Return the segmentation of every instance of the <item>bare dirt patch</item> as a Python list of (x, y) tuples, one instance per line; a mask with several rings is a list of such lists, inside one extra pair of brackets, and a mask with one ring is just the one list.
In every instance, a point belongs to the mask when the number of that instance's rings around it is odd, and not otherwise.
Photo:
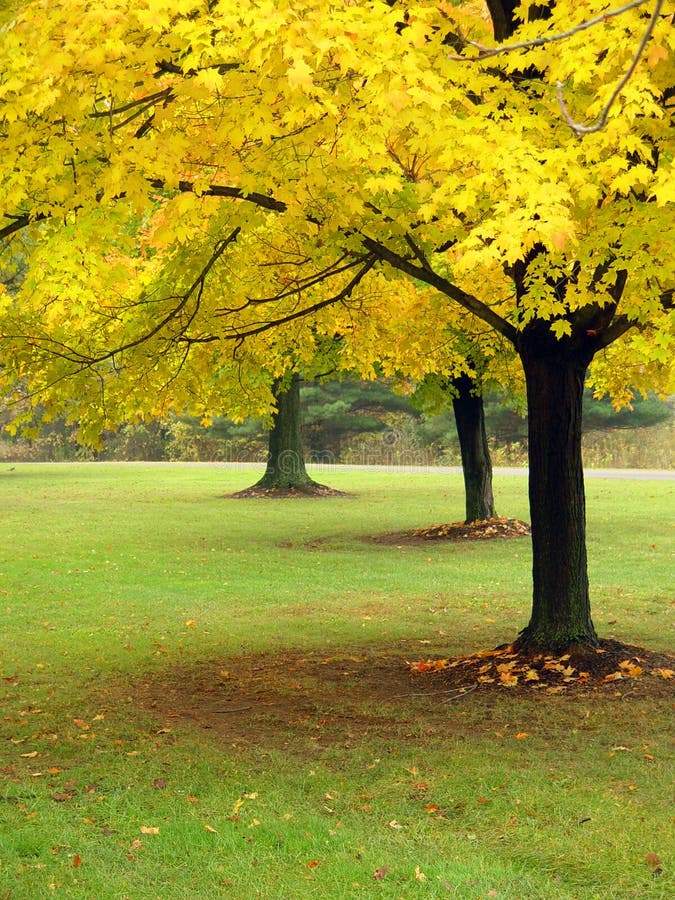
[(135, 689), (139, 704), (150, 710), (172, 729), (180, 723), (190, 722), (210, 731), (215, 738), (231, 745), (286, 749), (291, 745), (304, 745), (305, 753), (312, 747), (358, 742), (376, 734), (393, 736), (417, 726), (414, 711), (405, 711), (397, 701), (417, 690), (418, 678), (405, 664), (401, 656), (351, 654), (324, 656), (317, 653), (302, 654), (290, 651), (285, 653), (263, 653), (211, 661), (145, 678)]
[(470, 705), (473, 710), (493, 710), (500, 700), (545, 701), (547, 705), (575, 699), (607, 701), (628, 699), (654, 701), (670, 697), (675, 676), (675, 657), (633, 646), (605, 641), (594, 655), (533, 658), (519, 655), (510, 647), (442, 660), (407, 662), (405, 657), (411, 645), (405, 641), (394, 647), (363, 647), (358, 653), (324, 656), (317, 652), (262, 653), (213, 660), (144, 677), (132, 688), (140, 706), (152, 712), (168, 733), (184, 724), (208, 730), (213, 738), (235, 748), (292, 749), (307, 756), (324, 746), (353, 747), (376, 737), (398, 743), (419, 739), (422, 733), (466, 727), (466, 722), (449, 718), (448, 705)]
[(530, 533), (530, 525), (518, 519), (503, 517), (497, 517), (489, 519), (470, 523), (458, 522), (432, 525), (411, 531), (387, 533), (371, 538), (374, 542), (382, 544), (407, 545), (418, 545), (427, 543), (431, 541), (449, 541), (456, 542), (482, 540), (507, 539), (528, 537)]

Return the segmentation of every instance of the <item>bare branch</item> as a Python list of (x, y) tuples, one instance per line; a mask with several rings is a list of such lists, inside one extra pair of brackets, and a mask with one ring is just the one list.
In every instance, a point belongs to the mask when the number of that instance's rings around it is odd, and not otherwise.
[(184, 335), (181, 339), (192, 343), (210, 343), (223, 340), (235, 340), (239, 347), (245, 338), (254, 336), (301, 318), (306, 317), (327, 307), (345, 301), (353, 292), (369, 271), (373, 268), (377, 261), (375, 254), (366, 257), (360, 269), (345, 287), (336, 294), (294, 312), (242, 328), (231, 327), (230, 331), (219, 335), (211, 335), (200, 338), (189, 338)]
[(216, 311), (216, 315), (228, 315), (256, 305), (268, 304), (299, 295), (303, 292), (320, 283), (352, 269), (363, 263), (363, 257), (352, 259), (344, 265), (343, 262), (349, 255), (345, 253), (340, 258), (323, 269), (301, 278), (295, 278), (292, 286), (285, 287), (278, 293), (269, 297), (247, 298), (246, 302), (237, 307), (221, 307)]
[[(203, 190), (197, 191), (193, 182), (182, 180), (175, 186), (179, 192), (190, 193), (198, 193), (202, 196), (210, 196), (244, 200), (266, 209), (279, 212), (287, 211), (287, 203), (277, 200), (273, 196), (256, 192), (243, 192), (240, 188), (221, 185), (211, 185)], [(163, 190), (166, 186), (164, 179), (149, 179), (150, 186)]]
[(433, 271), (429, 262), (420, 247), (416, 243), (410, 234), (408, 233), (405, 238), (407, 243), (422, 266), (422, 267), (431, 272)]
[[(619, 8), (601, 14), (583, 22), (566, 31), (521, 42), (514, 43), (493, 48), (486, 47), (476, 42), (470, 41), (465, 42), (479, 51), (477, 57), (451, 57), (460, 61), (475, 61), (522, 49), (529, 49), (564, 40), (569, 38), (580, 32), (600, 24), (609, 19), (622, 14), (632, 9), (645, 4), (649, 0), (630, 0), (632, 1)], [(663, 4), (663, 0), (659, 0), (659, 9)]]
[(89, 118), (109, 118), (139, 107), (144, 107), (152, 105), (160, 100), (167, 101), (172, 98), (173, 89), (169, 87), (155, 93), (137, 99), (119, 107), (111, 107), (104, 110), (96, 111), (89, 114)]
[[(628, 68), (612, 92), (595, 123), (588, 125), (574, 121), (569, 114), (563, 95), (563, 85), (560, 81), (556, 82), (557, 97), (563, 118), (567, 125), (579, 135), (583, 135), (598, 132), (605, 127), (610, 112), (618, 97), (634, 73), (637, 67), (655, 27), (665, 0), (657, 0), (656, 6), (639, 44)], [(636, 3), (632, 5), (640, 5)]]
[(12, 215), (4, 212), (4, 218), (12, 220), (10, 224), (0, 228), (0, 240), (10, 236), (16, 232), (25, 228), (33, 221), (41, 221), (47, 219), (47, 215), (40, 213), (32, 217), (28, 213)]

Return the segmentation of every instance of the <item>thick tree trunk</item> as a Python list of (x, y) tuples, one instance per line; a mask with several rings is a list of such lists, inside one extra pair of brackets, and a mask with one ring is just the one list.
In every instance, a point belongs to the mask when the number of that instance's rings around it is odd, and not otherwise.
[(475, 383), (468, 375), (464, 374), (452, 381), (455, 392), (453, 399), (453, 407), (457, 432), (461, 453), (465, 490), (466, 518), (467, 523), (494, 518), (495, 512), (492, 485), (492, 465), (486, 436), (483, 397), (475, 391)]
[(583, 379), (592, 354), (574, 349), (569, 338), (556, 340), (545, 325), (538, 329), (523, 333), (520, 351), (526, 378), (529, 421), (529, 490), (533, 560), (533, 601), (531, 618), (517, 642), (519, 648), (557, 650), (574, 645), (597, 645), (597, 636), (591, 620), (585, 534), (585, 500), (581, 445)]
[(275, 381), (273, 388), (277, 408), (273, 416), (273, 424), (269, 437), (269, 446), (266, 470), (263, 476), (253, 487), (267, 489), (289, 489), (306, 490), (317, 484), (306, 472), (301, 432), (300, 376), (294, 373), (287, 387), (283, 388), (280, 380)]

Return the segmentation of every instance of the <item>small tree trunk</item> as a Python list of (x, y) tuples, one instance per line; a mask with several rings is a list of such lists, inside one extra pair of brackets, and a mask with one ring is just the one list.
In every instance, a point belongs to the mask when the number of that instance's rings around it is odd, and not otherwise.
[(585, 501), (581, 446), (582, 428), (582, 398), (585, 373), (593, 354), (573, 349), (570, 338), (556, 340), (548, 329), (523, 332), (520, 351), (526, 378), (529, 420), (529, 491), (533, 560), (533, 599), (531, 619), (516, 643), (520, 648), (558, 650), (574, 645), (596, 646), (597, 636), (591, 619), (585, 533)]
[(495, 511), (492, 484), (492, 464), (486, 436), (483, 397), (475, 391), (475, 383), (468, 375), (464, 374), (452, 381), (456, 394), (453, 399), (453, 407), (457, 432), (460, 446), (465, 489), (466, 523), (481, 521), (495, 517)]
[(301, 432), (300, 375), (293, 373), (289, 386), (282, 390), (282, 380), (276, 380), (272, 388), (276, 401), (276, 410), (273, 415), (273, 424), (269, 437), (269, 446), (266, 470), (263, 476), (253, 487), (268, 489), (293, 489), (304, 490), (317, 485), (306, 472)]

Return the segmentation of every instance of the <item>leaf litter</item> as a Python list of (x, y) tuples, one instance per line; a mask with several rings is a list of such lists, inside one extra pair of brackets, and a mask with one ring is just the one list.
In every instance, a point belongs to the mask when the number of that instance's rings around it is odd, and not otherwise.
[(410, 671), (422, 675), (437, 674), (458, 688), (478, 687), (504, 689), (522, 688), (552, 694), (565, 693), (574, 689), (585, 688), (593, 690), (616, 686), (619, 681), (624, 688), (648, 677), (658, 679), (667, 687), (675, 676), (675, 657), (611, 640), (602, 640), (596, 648), (586, 648), (558, 655), (520, 652), (511, 644), (463, 656), (407, 662)]
[(377, 543), (401, 545), (406, 544), (420, 544), (436, 541), (447, 541), (456, 542), (482, 540), (507, 539), (529, 537), (531, 533), (529, 524), (518, 519), (505, 517), (496, 517), (485, 520), (479, 520), (472, 522), (455, 522), (431, 525), (411, 531), (387, 533), (370, 539)]

